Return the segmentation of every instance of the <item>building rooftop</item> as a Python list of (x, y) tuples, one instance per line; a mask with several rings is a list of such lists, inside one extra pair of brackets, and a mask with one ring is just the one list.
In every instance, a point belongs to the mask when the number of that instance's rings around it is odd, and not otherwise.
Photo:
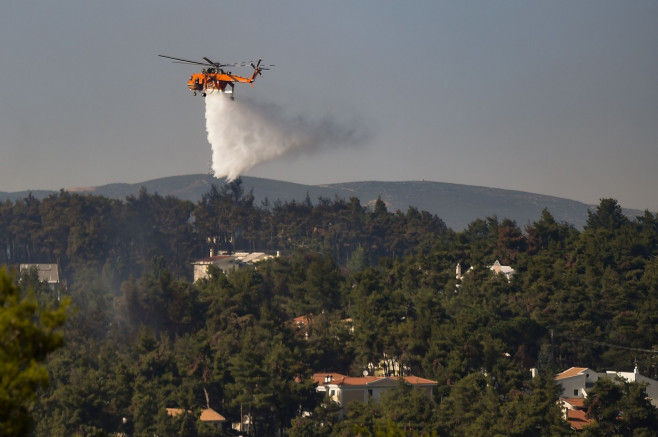
[[(222, 422), (226, 421), (226, 418), (214, 410), (210, 408), (202, 409), (199, 419), (204, 422)], [(182, 414), (184, 410), (180, 408), (166, 408), (168, 415), (174, 417)]]
[(19, 268), (20, 272), (31, 269), (36, 269), (38, 276), (40, 281), (49, 283), (50, 284), (55, 284), (59, 283), (58, 264), (20, 264)]
[(559, 380), (579, 375), (580, 374), (584, 371), (588, 369), (587, 368), (577, 367), (572, 367), (560, 373), (555, 376), (555, 380)]
[[(360, 377), (351, 377), (337, 373), (317, 373), (313, 375), (313, 380), (320, 386), (330, 384), (341, 386), (367, 386), (375, 384), (388, 384), (395, 385), (398, 381), (397, 377), (364, 376)], [(414, 386), (425, 385), (437, 386), (438, 382), (415, 376), (405, 376), (401, 378), (406, 382)]]
[(564, 402), (569, 404), (571, 407), (583, 409), (584, 408), (584, 404), (585, 398), (561, 398), (560, 400)]
[(575, 409), (571, 409), (567, 411), (567, 420), (572, 428), (578, 430), (582, 430), (583, 427), (590, 424), (591, 420), (586, 417), (586, 412), (582, 410)]

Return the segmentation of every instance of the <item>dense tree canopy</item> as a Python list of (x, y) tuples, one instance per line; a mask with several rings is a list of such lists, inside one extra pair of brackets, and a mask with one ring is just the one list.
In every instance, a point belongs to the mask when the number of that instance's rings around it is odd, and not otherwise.
[[(0, 262), (11, 265), (26, 262), (58, 262), (66, 285), (59, 288), (60, 296), (70, 296), (77, 311), (65, 326), (66, 346), (49, 356), (50, 387), (41, 389), (31, 414), (38, 419), (33, 435), (208, 435), (213, 432), (195, 418), (203, 407), (211, 407), (233, 422), (249, 423), (253, 435), (569, 435), (568, 425), (560, 419), (553, 373), (571, 366), (622, 370), (632, 368), (635, 359), (645, 376), (658, 377), (657, 355), (649, 352), (658, 346), (658, 216), (648, 212), (634, 219), (625, 217), (614, 199), (603, 199), (582, 230), (556, 221), (546, 209), (536, 221), (521, 228), (513, 221), (490, 216), (473, 221), (462, 233), (449, 230), (440, 218), (414, 208), (391, 212), (380, 198), (371, 209), (354, 198), (254, 205), (252, 193), (245, 193), (239, 180), (212, 189), (196, 204), (143, 191), (120, 202), (99, 197), (61, 192), (40, 201), (31, 197), (0, 206)], [(378, 404), (347, 405), (342, 412), (317, 395), (309, 376), (323, 370), (358, 376), (365, 370), (395, 374), (394, 361), (402, 371), (439, 382), (431, 400), (404, 386)], [(211, 266), (208, 278), (192, 284), (190, 262), (211, 250), (279, 252), (282, 256), (226, 274)], [(57, 294), (28, 276), (17, 285), (25, 291), (31, 283), (38, 301), (55, 305)], [(516, 269), (510, 280), (488, 269), (497, 260)], [(165, 407), (177, 407), (189, 412), (176, 417), (167, 416)], [(537, 366), (541, 375), (532, 379), (528, 370)], [(456, 265), (461, 264), (463, 276), (456, 278)], [(624, 396), (637, 399), (634, 387)], [(303, 326), (292, 322), (304, 315)], [(596, 419), (605, 426), (603, 412)]]
[(3, 436), (23, 436), (28, 432), (31, 419), (30, 412), (36, 396), (36, 390), (48, 384), (48, 372), (44, 363), (48, 355), (63, 345), (63, 337), (57, 330), (65, 322), (67, 303), (65, 302), (57, 308), (40, 307), (34, 294), (36, 290), (30, 290), (30, 295), (21, 292), (3, 268), (0, 272), (0, 428)]

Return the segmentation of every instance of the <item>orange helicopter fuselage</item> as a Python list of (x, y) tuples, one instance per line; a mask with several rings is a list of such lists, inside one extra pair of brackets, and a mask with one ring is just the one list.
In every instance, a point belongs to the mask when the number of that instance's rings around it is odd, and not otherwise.
[[(205, 93), (214, 91), (227, 92), (232, 92), (234, 83), (236, 82), (245, 83), (252, 83), (254, 80), (254, 76), (247, 78), (226, 73), (220, 72), (204, 72), (200, 73), (192, 74), (188, 82), (188, 88), (195, 92), (199, 91)], [(231, 86), (229, 90), (227, 90), (227, 86)]]

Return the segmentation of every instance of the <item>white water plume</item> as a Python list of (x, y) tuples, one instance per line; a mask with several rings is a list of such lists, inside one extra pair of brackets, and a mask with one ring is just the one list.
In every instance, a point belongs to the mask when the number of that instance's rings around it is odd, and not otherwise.
[(272, 160), (294, 151), (313, 151), (324, 145), (340, 145), (355, 144), (363, 140), (365, 136), (362, 131), (355, 128), (345, 128), (329, 120), (312, 123), (300, 117), (293, 119), (286, 119), (282, 114), (281, 108), (275, 105), (264, 105), (245, 100), (231, 100), (220, 92), (206, 95), (206, 128), (208, 135), (208, 140), (212, 147), (212, 168), (216, 177), (225, 177), (230, 181), (260, 163)]

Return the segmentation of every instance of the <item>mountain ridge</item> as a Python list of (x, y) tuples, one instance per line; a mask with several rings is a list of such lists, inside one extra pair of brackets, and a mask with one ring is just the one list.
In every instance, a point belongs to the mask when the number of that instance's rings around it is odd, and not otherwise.
[[(438, 216), (451, 228), (456, 231), (464, 230), (473, 220), (492, 217), (512, 219), (521, 227), (539, 219), (543, 209), (547, 209), (557, 221), (570, 223), (577, 228), (583, 228), (586, 222), (588, 210), (594, 210), (597, 206), (558, 197), (513, 190), (431, 181), (364, 181), (311, 185), (254, 177), (242, 176), (242, 182), (246, 192), (253, 191), (256, 206), (264, 201), (275, 202), (305, 201), (308, 196), (314, 204), (320, 197), (332, 200), (337, 197), (348, 201), (352, 196), (358, 198), (363, 206), (373, 205), (379, 196), (391, 212), (398, 210), (405, 212), (411, 207), (427, 211)], [(135, 183), (113, 183), (94, 187), (74, 188), (63, 190), (83, 194), (92, 194), (123, 200), (128, 196), (136, 196), (143, 187), (147, 192), (196, 202), (211, 188), (212, 184), (221, 185), (226, 181), (206, 174), (193, 174), (166, 177)], [(43, 190), (26, 190), (12, 193), (0, 192), (0, 201), (14, 201), (31, 195), (36, 198), (44, 198), (59, 191)], [(624, 208), (624, 213), (633, 219), (645, 211)]]

